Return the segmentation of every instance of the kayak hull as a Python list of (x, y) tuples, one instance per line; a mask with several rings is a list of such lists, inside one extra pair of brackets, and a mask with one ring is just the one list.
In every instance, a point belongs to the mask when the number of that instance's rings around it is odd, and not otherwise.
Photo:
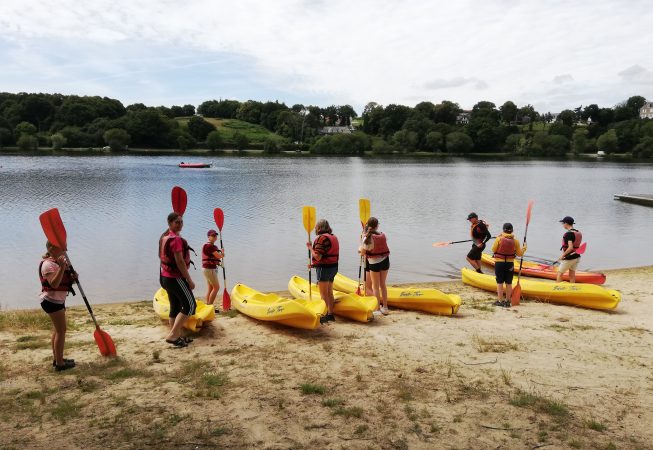
[(284, 298), (275, 294), (265, 294), (243, 284), (236, 284), (232, 290), (231, 295), (232, 305), (241, 313), (257, 320), (278, 323), (289, 327), (312, 330), (317, 328), (320, 324), (319, 318), (326, 314), (326, 306), (322, 300), (307, 301)]
[[(378, 305), (376, 297), (370, 296), (359, 296), (355, 294), (350, 294), (342, 292), (334, 291), (334, 297), (335, 301), (334, 308), (334, 314), (356, 321), (365, 323), (374, 320), (373, 311), (377, 309)], [(288, 283), (288, 290), (296, 299), (309, 299), (308, 281), (298, 276), (293, 276)], [(321, 298), (318, 286), (313, 283), (311, 293), (313, 299), (317, 299), (324, 304), (325, 304)]]
[[(388, 305), (395, 308), (420, 311), (434, 314), (450, 316), (456, 314), (461, 304), (461, 299), (458, 295), (446, 294), (434, 288), (407, 288), (387, 287)], [(335, 278), (334, 283), (334, 289), (344, 292), (351, 293), (356, 292), (358, 285), (356, 281), (338, 273)]]
[[(524, 261), (522, 268), (522, 275), (547, 279), (556, 280), (558, 272), (558, 267), (528, 261)], [(601, 285), (605, 283), (606, 279), (606, 275), (602, 273), (590, 272), (576, 271), (576, 283), (585, 283)], [(482, 256), (482, 262), (489, 265), (494, 266), (495, 262), (492, 256), (484, 253)], [(567, 271), (563, 276), (563, 281), (569, 281), (569, 273)], [(515, 259), (515, 272), (517, 272), (519, 267), (519, 262)]]
[[(592, 284), (568, 283), (569, 282), (554, 283), (542, 281), (528, 280), (522, 278), (520, 282), (522, 296), (542, 301), (599, 310), (614, 310), (618, 305), (621, 299), (621, 293), (615, 290), (611, 290)], [(463, 283), (489, 291), (496, 292), (496, 282), (493, 276), (478, 273), (470, 269), (465, 268), (461, 269)], [(517, 278), (515, 275), (512, 286), (516, 286)]]
[[(188, 318), (184, 327), (189, 330), (195, 332), (199, 330), (206, 322), (209, 322), (215, 318), (215, 309), (214, 305), (208, 305), (200, 300), (196, 300), (196, 313)], [(170, 305), (167, 292), (165, 289), (161, 288), (155, 293), (153, 300), (153, 308), (157, 315), (163, 320), (168, 320), (169, 318)]]

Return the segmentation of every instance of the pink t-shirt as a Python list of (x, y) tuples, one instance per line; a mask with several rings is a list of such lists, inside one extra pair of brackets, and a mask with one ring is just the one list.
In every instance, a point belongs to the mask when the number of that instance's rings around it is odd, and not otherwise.
[[(41, 267), (41, 274), (44, 278), (50, 282), (54, 279), (55, 275), (59, 268), (59, 266), (54, 260), (47, 258), (49, 259), (45, 259)], [(69, 292), (65, 291), (49, 291), (47, 292), (43, 291), (39, 296), (40, 301), (43, 301), (45, 299), (53, 303), (64, 304), (66, 298)]]
[[(176, 252), (183, 252), (183, 246), (182, 241), (180, 236), (176, 234), (169, 230), (168, 235), (172, 237), (170, 237), (170, 244), (169, 244), (172, 255)], [(178, 269), (169, 267), (161, 264), (161, 272), (162, 276), (169, 278), (182, 278), (182, 274)]]

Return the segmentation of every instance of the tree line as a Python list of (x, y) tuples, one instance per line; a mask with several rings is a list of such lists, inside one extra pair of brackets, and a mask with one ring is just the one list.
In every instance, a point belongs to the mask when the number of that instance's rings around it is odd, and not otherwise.
[[(538, 112), (530, 105), (518, 106), (510, 100), (498, 107), (490, 101), (480, 101), (466, 112), (456, 103), (447, 100), (437, 104), (426, 101), (412, 107), (395, 104), (384, 106), (374, 102), (367, 103), (360, 117), (350, 105), (319, 106), (296, 104), (289, 107), (279, 101), (206, 100), (195, 109), (194, 105), (149, 107), (141, 103), (124, 106), (120, 101), (106, 97), (32, 93), (0, 93), (0, 148), (13, 145), (25, 150), (42, 147), (61, 148), (94, 148), (108, 146), (114, 150), (122, 150), (128, 146), (156, 148), (202, 148), (217, 149), (229, 146), (242, 149), (252, 146), (246, 135), (237, 132), (228, 140), (205, 118), (236, 119), (261, 126), (277, 136), (257, 145), (270, 153), (286, 148), (310, 148), (311, 152), (322, 154), (362, 154), (369, 152), (380, 154), (422, 152), (459, 154), (500, 152), (536, 156), (563, 156), (567, 154), (631, 152), (635, 157), (653, 157), (653, 121), (639, 118), (639, 110), (646, 100), (640, 96), (633, 96), (613, 107), (600, 107), (595, 104), (565, 110), (556, 115)], [(341, 133), (324, 136), (321, 132), (325, 126), (340, 126)]]

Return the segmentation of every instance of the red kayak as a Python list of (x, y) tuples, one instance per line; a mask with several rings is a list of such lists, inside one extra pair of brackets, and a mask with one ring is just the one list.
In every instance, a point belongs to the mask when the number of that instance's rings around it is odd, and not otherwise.
[[(540, 264), (523, 260), (522, 274), (526, 276), (556, 280), (558, 267), (546, 264)], [(606, 279), (606, 274), (595, 272), (590, 272), (576, 271), (576, 283), (584, 283), (600, 285), (605, 283)], [(482, 262), (483, 262), (494, 267), (494, 260), (491, 255), (483, 253), (482, 256)], [(563, 276), (563, 281), (569, 281), (569, 273), (565, 272)], [(517, 272), (519, 267), (518, 259), (515, 259), (515, 272)]]
[(178, 166), (178, 167), (183, 168), (210, 168), (212, 164), (210, 163), (187, 163), (181, 162)]

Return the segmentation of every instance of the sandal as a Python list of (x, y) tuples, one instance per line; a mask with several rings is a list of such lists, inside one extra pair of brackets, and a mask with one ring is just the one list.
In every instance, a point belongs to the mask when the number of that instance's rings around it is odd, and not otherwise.
[(55, 370), (58, 371), (62, 371), (70, 369), (75, 367), (75, 365), (74, 361), (66, 360), (65, 360), (63, 365), (59, 366), (60, 365), (55, 365)]
[(195, 340), (191, 337), (187, 336), (183, 336), (182, 338), (184, 341), (184, 342), (188, 344), (193, 342)]
[(188, 344), (186, 342), (182, 337), (178, 337), (178, 338), (174, 340), (170, 340), (166, 339), (166, 342), (176, 347), (187, 347)]
[[(73, 359), (68, 359), (64, 358), (64, 363), (68, 363), (67, 362), (75, 364), (75, 360)], [(56, 361), (53, 360), (52, 365), (54, 367), (56, 367)]]

